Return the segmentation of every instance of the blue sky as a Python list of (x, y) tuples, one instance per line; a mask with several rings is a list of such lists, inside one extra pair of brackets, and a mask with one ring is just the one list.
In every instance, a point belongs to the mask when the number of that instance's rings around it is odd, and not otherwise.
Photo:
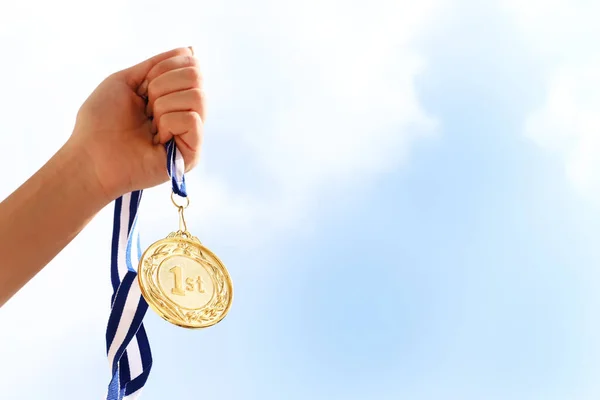
[[(435, 399), (586, 400), (600, 397), (600, 345), (597, 237), (600, 175), (594, 160), (600, 154), (598, 114), (600, 85), (589, 72), (600, 64), (592, 38), (600, 36), (588, 17), (598, 6), (584, 2), (531, 3), (454, 1), (339, 3), (334, 0), (297, 5), (266, 2), (217, 4), (180, 2), (198, 16), (180, 16), (176, 6), (159, 12), (156, 4), (130, 2), (118, 16), (99, 6), (90, 11), (76, 3), (60, 2), (86, 17), (100, 12), (99, 22), (64, 22), (82, 30), (83, 39), (72, 38), (34, 13), (33, 17), (51, 38), (68, 40), (55, 48), (15, 25), (0, 31), (0, 43), (11, 43), (28, 67), (24, 71), (13, 65), (0, 67), (6, 73), (45, 72), (23, 48), (64, 57), (49, 67), (56, 81), (27, 80), (25, 89), (37, 88), (51, 105), (40, 112), (50, 121), (51, 137), (21, 121), (13, 101), (0, 105), (16, 115), (2, 135), (27, 162), (18, 176), (5, 176), (4, 196), (25, 179), (65, 140), (76, 108), (101, 76), (153, 53), (191, 40), (205, 63), (212, 104), (202, 165), (188, 177), (192, 202), (190, 226), (228, 265), (236, 287), (234, 307), (223, 323), (202, 332), (182, 330), (149, 313), (146, 322), (155, 362), (142, 398), (271, 399)], [(102, 397), (109, 377), (103, 343), (109, 295), (108, 249), (111, 211), (109, 207), (35, 280), (0, 311), (3, 323), (0, 357), (3, 361), (1, 387), (8, 399), (69, 399)], [(147, 191), (142, 206), (143, 239), (147, 244), (167, 234), (177, 223), (165, 186)], [(143, 35), (126, 22), (134, 15), (154, 26), (167, 19), (173, 28)], [(55, 90), (69, 76), (68, 64), (83, 68), (61, 92)], [(92, 32), (110, 18), (117, 26), (105, 35)], [(45, 141), (47, 148), (29, 148), (26, 135)], [(5, 77), (2, 81), (18, 99), (22, 91)], [(77, 40), (88, 43), (77, 56), (69, 55)], [(16, 5), (4, 15), (25, 16), (25, 7)], [(0, 161), (5, 171), (14, 160)]]

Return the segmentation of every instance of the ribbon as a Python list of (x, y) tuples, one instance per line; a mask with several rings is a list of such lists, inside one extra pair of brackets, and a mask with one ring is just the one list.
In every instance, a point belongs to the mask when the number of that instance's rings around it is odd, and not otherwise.
[[(139, 190), (124, 195), (115, 200), (111, 255), (111, 279), (113, 290), (110, 313), (106, 331), (106, 350), (112, 377), (108, 387), (106, 400), (133, 400), (138, 398), (148, 378), (152, 365), (152, 357), (149, 341), (142, 321), (148, 308), (148, 304), (141, 294), (137, 278), (137, 266), (141, 256), (140, 237), (137, 225), (139, 206), (143, 192)], [(173, 139), (166, 144), (167, 158), (167, 171), (171, 180), (173, 192), (182, 197), (187, 197), (184, 173), (184, 160)]]

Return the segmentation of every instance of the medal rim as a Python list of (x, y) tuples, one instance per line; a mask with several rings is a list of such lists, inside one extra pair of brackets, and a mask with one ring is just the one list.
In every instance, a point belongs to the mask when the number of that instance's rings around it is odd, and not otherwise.
[[(186, 232), (182, 232), (174, 232), (165, 238), (156, 241), (147, 247), (139, 261), (138, 265), (137, 278), (141, 293), (150, 308), (165, 320), (177, 326), (184, 328), (197, 330), (211, 327), (222, 321), (228, 314), (232, 305), (234, 296), (234, 290), (232, 280), (228, 271), (221, 259), (217, 256), (208, 248), (201, 243), (199, 239)], [(141, 271), (147, 267), (142, 266), (147, 256), (149, 251), (158, 245), (167, 243), (182, 242), (182, 241), (197, 248), (202, 252), (208, 253), (217, 262), (218, 266), (222, 273), (229, 288), (227, 305), (219, 317), (209, 323), (200, 326), (188, 324), (180, 320), (176, 320), (164, 313), (159, 306), (155, 304), (153, 297), (149, 295)], [(178, 308), (186, 309), (164, 295), (164, 289), (159, 287), (165, 299), (172, 301)], [(182, 236), (183, 233), (188, 237)], [(164, 258), (159, 264), (163, 262)]]

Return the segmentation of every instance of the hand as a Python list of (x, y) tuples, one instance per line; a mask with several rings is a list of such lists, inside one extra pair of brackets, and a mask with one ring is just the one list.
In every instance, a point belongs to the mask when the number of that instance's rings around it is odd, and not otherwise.
[(164, 144), (173, 137), (185, 161), (186, 171), (191, 170), (199, 160), (205, 108), (201, 74), (198, 61), (193, 55), (191, 48), (180, 48), (153, 57), (139, 64), (111, 75), (100, 84), (80, 108), (73, 133), (66, 147), (83, 155), (92, 166), (101, 187), (109, 202), (125, 193), (158, 185), (168, 180)]

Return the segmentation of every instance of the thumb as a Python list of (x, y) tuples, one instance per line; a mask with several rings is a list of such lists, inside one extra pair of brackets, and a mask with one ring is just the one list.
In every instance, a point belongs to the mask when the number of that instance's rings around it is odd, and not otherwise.
[(176, 56), (187, 55), (193, 55), (193, 50), (189, 47), (182, 47), (165, 52), (154, 56), (138, 64), (126, 69), (121, 72), (125, 79), (127, 84), (132, 90), (136, 91), (145, 78), (149, 71), (157, 64), (165, 60)]

